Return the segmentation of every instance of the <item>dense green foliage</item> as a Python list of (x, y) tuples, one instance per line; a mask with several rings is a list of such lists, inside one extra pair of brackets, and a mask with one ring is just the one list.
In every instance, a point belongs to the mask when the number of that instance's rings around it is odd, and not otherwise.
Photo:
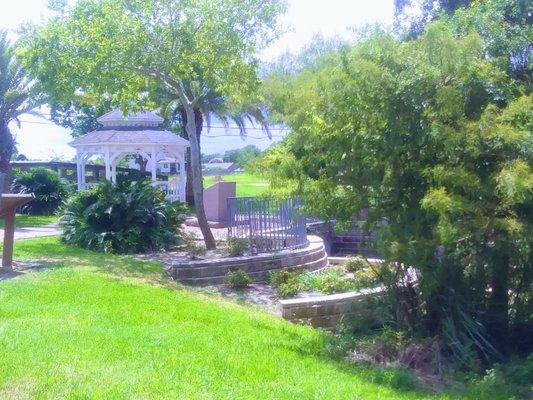
[[(267, 79), (267, 94), (275, 117), (293, 130), (283, 145), (270, 151), (262, 162), (263, 171), (269, 170), (272, 186), (297, 193), (305, 199), (307, 209), (316, 216), (335, 219), (349, 226), (361, 208), (371, 210), (365, 228), (379, 232), (378, 249), (396, 271), (383, 277), (395, 293), (396, 321), (409, 331), (439, 336), (448, 344), (447, 353), (465, 364), (474, 348), (487, 358), (498, 358), (494, 346), (503, 351), (513, 346), (529, 352), (533, 323), (531, 319), (531, 286), (533, 271), (533, 101), (527, 81), (514, 79), (498, 57), (488, 56), (487, 50), (494, 40), (503, 40), (498, 30), (480, 35), (474, 30), (461, 31), (462, 21), (479, 18), (488, 6), (481, 5), (428, 25), (419, 39), (404, 41), (384, 32), (374, 32), (355, 46), (327, 54), (320, 60), (292, 75), (278, 70)], [(419, 289), (398, 287), (407, 266), (414, 266), (419, 272)], [(490, 13), (491, 26), (506, 23), (498, 13)], [(512, 40), (523, 40), (523, 35), (513, 36)]]
[(23, 206), (20, 211), (25, 214), (36, 215), (50, 215), (54, 214), (67, 198), (68, 193), (66, 184), (61, 180), (56, 172), (46, 168), (33, 168), (26, 171), (15, 170), (14, 175), (13, 182), (11, 186), (11, 192), (16, 193), (23, 193), (27, 194), (32, 193), (35, 195), (35, 199)]
[(277, 289), (278, 293), (282, 298), (295, 297), (298, 293), (307, 291), (320, 292), (327, 294), (339, 293), (359, 290), (365, 288), (370, 288), (378, 285), (377, 275), (373, 269), (368, 265), (365, 269), (360, 269), (355, 273), (349, 274), (349, 270), (347, 265), (343, 266), (332, 266), (318, 272), (310, 272), (303, 270), (289, 270), (285, 269), (277, 271), (273, 271), (268, 274), (268, 282)]
[(70, 198), (66, 205), (64, 214), (60, 219), (60, 225), (63, 230), (62, 238), (64, 242), (81, 247), (108, 253), (136, 253), (163, 250), (178, 243), (180, 226), (184, 219), (184, 206), (180, 203), (171, 204), (166, 201), (164, 193), (157, 189), (152, 187), (149, 182), (143, 181), (134, 182), (125, 180), (114, 185), (109, 182), (105, 182), (90, 190), (78, 192)]

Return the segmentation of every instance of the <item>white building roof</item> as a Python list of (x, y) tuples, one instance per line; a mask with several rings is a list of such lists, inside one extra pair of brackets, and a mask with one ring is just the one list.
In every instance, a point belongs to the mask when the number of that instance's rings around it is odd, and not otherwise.
[(156, 146), (164, 146), (185, 147), (189, 147), (189, 142), (185, 139), (172, 132), (163, 130), (157, 127), (163, 122), (163, 118), (154, 113), (143, 111), (139, 113), (131, 114), (125, 117), (118, 108), (97, 119), (104, 127), (87, 134), (69, 143), (72, 147), (76, 147), (107, 145), (121, 145), (128, 146), (132, 145), (145, 147)]

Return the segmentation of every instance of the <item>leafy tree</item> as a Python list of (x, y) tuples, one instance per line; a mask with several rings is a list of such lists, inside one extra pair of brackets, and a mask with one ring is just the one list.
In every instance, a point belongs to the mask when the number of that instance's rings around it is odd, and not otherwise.
[[(205, 95), (199, 99), (198, 104), (195, 106), (194, 111), (196, 122), (196, 132), (199, 144), (205, 123), (208, 130), (210, 129), (213, 116), (222, 123), (224, 128), (229, 128), (231, 124), (236, 125), (242, 138), (245, 138), (247, 134), (247, 122), (253, 124), (257, 122), (270, 139), (271, 135), (267, 120), (262, 110), (256, 105), (254, 100), (244, 99), (241, 104), (235, 104), (231, 99), (224, 96), (209, 88), (208, 88)], [(164, 93), (162, 97), (157, 99), (157, 103), (161, 104), (170, 127), (181, 132), (182, 136), (188, 139), (187, 127), (187, 113), (179, 100), (172, 99), (172, 93)], [(191, 153), (190, 148), (187, 154), (187, 178), (186, 197), (189, 204), (194, 204), (193, 187), (192, 182)], [(199, 161), (201, 165), (201, 156)]]
[(436, 1), (432, 0), (394, 0), (395, 13), (396, 19), (396, 25), (403, 30), (407, 30), (408, 36), (418, 36), (423, 33), (424, 28), (426, 24), (437, 18), (440, 12), (451, 16), (458, 8), (471, 6), (472, 0), (440, 0)]
[(259, 157), (263, 153), (260, 149), (253, 145), (248, 145), (243, 148), (239, 149), (230, 150), (225, 153), (224, 158), (225, 162), (230, 162), (238, 164), (241, 167), (246, 167), (249, 162)]
[[(315, 64), (294, 75), (285, 75), (281, 83), (275, 75), (266, 80), (265, 89), (275, 118), (284, 122), (293, 130), (283, 144), (269, 151), (260, 169), (269, 172), (273, 185), (303, 196), (308, 211), (325, 219), (334, 219), (349, 226), (362, 208), (370, 210), (366, 228), (379, 233), (378, 248), (388, 262), (381, 276), (397, 294), (396, 314), (398, 323), (412, 331), (442, 337), (457, 360), (466, 363), (469, 344), (490, 359), (497, 353), (491, 343), (499, 343), (499, 350), (521, 338), (533, 324), (525, 309), (531, 307), (533, 174), (532, 97), (521, 95), (528, 87), (508, 76), (507, 71), (485, 54), (486, 42), (474, 32), (458, 35), (452, 22), (445, 20), (429, 24), (421, 38), (404, 41), (381, 31), (352, 47), (328, 56), (318, 69)], [(406, 266), (414, 266), (419, 272), (419, 289), (406, 293), (397, 286)]]
[(57, 17), (44, 26), (27, 33), (22, 54), (28, 67), (36, 74), (52, 98), (63, 104), (80, 94), (97, 98), (108, 98), (124, 110), (136, 108), (145, 103), (154, 91), (163, 89), (170, 93), (183, 109), (186, 119), (185, 129), (191, 145), (191, 161), (193, 189), (198, 220), (208, 248), (215, 248), (215, 242), (206, 220), (203, 199), (198, 130), (198, 108), (211, 90), (238, 105), (257, 91), (259, 84), (254, 53), (276, 35), (276, 19), (285, 6), (281, 0), (229, 0), (223, 1), (201, 0), (132, 0), (126, 1), (104, 0), (81, 0), (64, 16)]
[[(483, 1), (461, 0), (441, 0), (437, 1), (427, 0), (414, 1), (410, 0), (395, 0), (396, 16), (396, 23), (400, 31), (410, 38), (416, 37), (422, 34), (427, 23), (440, 17), (449, 17), (457, 32), (465, 34), (474, 29), (484, 40), (485, 49), (492, 59), (508, 69), (515, 78), (527, 83), (531, 91), (532, 79), (532, 69), (530, 59), (533, 48), (533, 17), (529, 0), (487, 0)], [(411, 12), (414, 7), (418, 12)]]
[(28, 76), (25, 70), (15, 56), (15, 47), (9, 42), (6, 31), (0, 29), (0, 172), (5, 173), (5, 180), (4, 189), (8, 190), (11, 177), (11, 171), (10, 162), (12, 157), (16, 150), (16, 143), (9, 127), (10, 122), (14, 121), (20, 124), (19, 118), (22, 114), (29, 113), (43, 103), (43, 98), (34, 88), (33, 82)]

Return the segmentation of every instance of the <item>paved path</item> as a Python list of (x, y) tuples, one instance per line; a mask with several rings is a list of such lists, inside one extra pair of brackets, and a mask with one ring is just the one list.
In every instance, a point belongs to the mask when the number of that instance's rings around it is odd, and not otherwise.
[[(15, 229), (15, 234), (14, 236), (15, 240), (22, 239), (26, 239), (42, 237), (60, 235), (61, 231), (56, 223), (37, 227), (19, 227)], [(0, 228), (0, 238), (3, 238), (4, 230)]]

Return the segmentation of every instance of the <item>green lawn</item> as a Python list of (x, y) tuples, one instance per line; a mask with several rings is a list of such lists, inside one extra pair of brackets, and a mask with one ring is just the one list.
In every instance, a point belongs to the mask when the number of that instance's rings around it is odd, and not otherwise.
[[(15, 219), (16, 227), (34, 227), (47, 225), (56, 222), (58, 218), (57, 216), (37, 216), (22, 214), (17, 214)], [(0, 228), (4, 228), (4, 220), (0, 218)]]
[[(236, 190), (239, 197), (252, 196), (257, 196), (265, 192), (268, 188), (268, 182), (261, 178), (245, 172), (243, 173), (239, 173), (226, 175), (222, 176), (222, 180), (230, 182), (236, 182), (237, 186)], [(215, 180), (215, 176), (208, 176), (204, 177), (204, 187), (208, 187), (214, 184)]]
[[(49, 268), (0, 282), (0, 399), (42, 398), (103, 399), (159, 398), (164, 399), (386, 399), (461, 398), (453, 395), (435, 395), (396, 389), (405, 386), (406, 373), (400, 370), (355, 366), (332, 356), (325, 348), (331, 337), (310, 328), (293, 325), (253, 308), (238, 305), (218, 297), (198, 294), (164, 278), (159, 264), (79, 250), (60, 244), (57, 238), (42, 238), (16, 242), (15, 254), (18, 259), (42, 260)], [(478, 394), (469, 398), (497, 398), (494, 393)]]

